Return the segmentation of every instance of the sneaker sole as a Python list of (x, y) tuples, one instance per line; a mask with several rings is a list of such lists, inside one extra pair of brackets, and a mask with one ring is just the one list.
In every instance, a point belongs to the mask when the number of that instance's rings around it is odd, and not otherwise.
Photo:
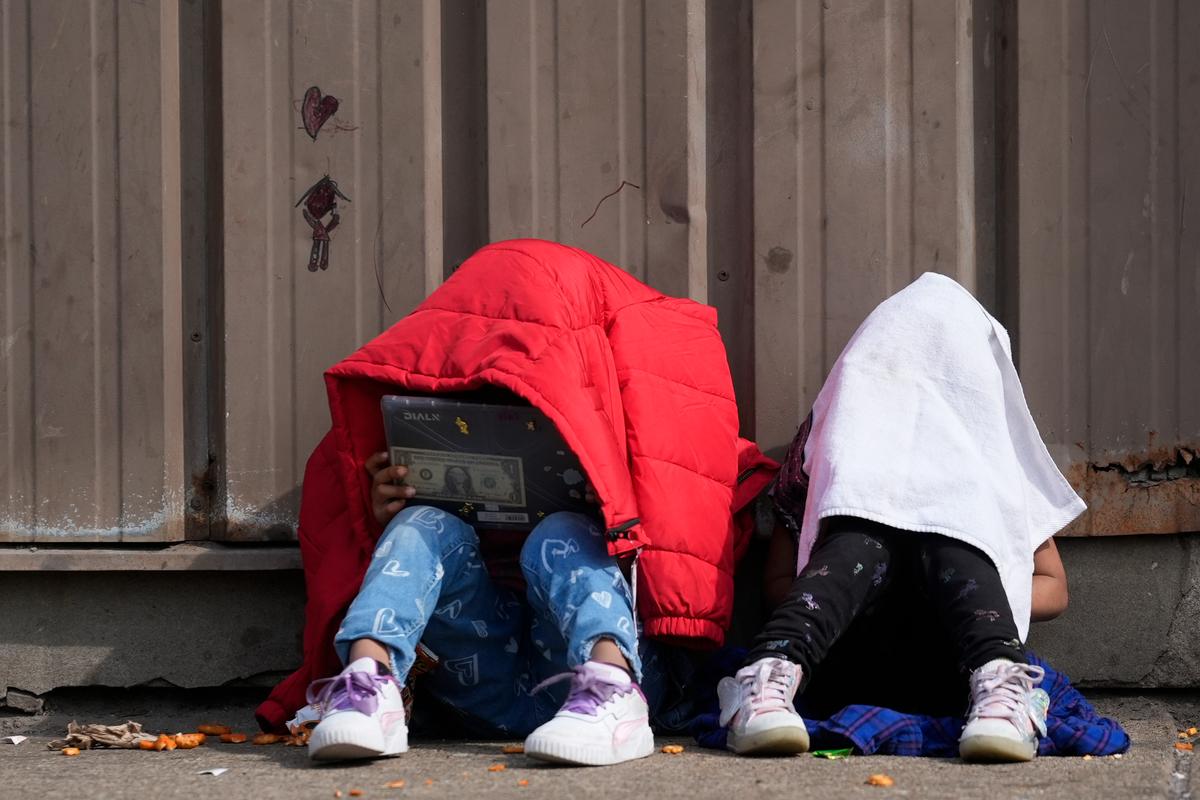
[(1038, 751), (1035, 743), (1028, 743), (1002, 737), (981, 735), (961, 740), (959, 748), (961, 758), (965, 761), (1003, 763), (1032, 761)]
[(314, 761), (325, 761), (358, 760), (397, 756), (408, 750), (406, 728), (393, 733), (389, 742), (381, 742), (382, 736), (372, 741), (365, 741), (361, 733), (349, 730), (337, 730), (318, 738), (316, 730), (308, 743), (309, 757)]
[(531, 737), (526, 740), (524, 754), (529, 757), (546, 762), (579, 766), (607, 766), (647, 757), (654, 753), (654, 742), (652, 733), (647, 730), (643, 735), (634, 739), (617, 749), (581, 746), (549, 738)]
[(805, 729), (797, 727), (780, 727), (752, 734), (744, 735), (736, 738), (729, 736), (728, 749), (740, 755), (793, 755), (807, 752), (809, 748), (809, 737)]

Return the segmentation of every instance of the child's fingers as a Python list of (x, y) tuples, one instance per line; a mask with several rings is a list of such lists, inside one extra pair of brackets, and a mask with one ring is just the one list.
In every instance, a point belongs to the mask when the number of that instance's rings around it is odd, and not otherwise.
[(376, 452), (367, 458), (365, 462), (365, 467), (371, 476), (376, 476), (379, 471), (388, 463), (388, 454), (385, 452)]
[(373, 480), (375, 484), (389, 484), (402, 482), (408, 473), (408, 468), (404, 466), (393, 466), (381, 469), (374, 473)]
[(413, 487), (400, 484), (380, 483), (373, 488), (377, 495), (383, 498), (410, 498), (416, 493)]
[(405, 507), (406, 503), (404, 500), (395, 500), (387, 503), (386, 507), (385, 507), (388, 514), (393, 516), (401, 511)]

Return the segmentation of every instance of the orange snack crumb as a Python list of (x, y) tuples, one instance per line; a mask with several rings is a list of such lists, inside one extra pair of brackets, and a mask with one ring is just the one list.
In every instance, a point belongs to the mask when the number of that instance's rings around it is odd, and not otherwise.
[(661, 752), (668, 754), (676, 755), (684, 752), (684, 747), (680, 745), (666, 745), (661, 748)]
[(221, 742), (226, 743), (238, 744), (246, 742), (247, 738), (246, 734), (240, 733), (226, 733), (220, 735), (219, 738)]
[(154, 750), (156, 742), (152, 739), (141, 739), (138, 744), (140, 749), (145, 750)]
[(278, 743), (285, 740), (287, 737), (278, 734), (268, 733), (262, 733), (254, 736), (251, 742), (255, 745), (269, 745)]
[(867, 778), (866, 783), (868, 785), (884, 787), (890, 787), (894, 786), (894, 780), (889, 776), (885, 774), (873, 774)]
[(1186, 734), (1189, 736), (1194, 736), (1200, 733), (1200, 729), (1196, 727), (1191, 727), (1186, 730)]
[(488, 769), (489, 772), (498, 772), (506, 770), (506, 765), (498, 763), (496, 763), (489, 766)]
[(210, 724), (202, 724), (197, 726), (197, 732), (205, 734), (218, 736), (231, 733), (232, 729), (228, 726), (208, 723)]
[(502, 746), (502, 752), (505, 754), (520, 754), (524, 753), (524, 744), (510, 744)]
[(340, 798), (343, 796), (343, 792), (340, 790), (335, 790), (334, 795), (335, 798)]
[(206, 741), (206, 735), (202, 733), (179, 733), (174, 736), (174, 740), (178, 748), (183, 749), (192, 749), (201, 746)]
[(160, 734), (154, 744), (154, 750), (159, 751), (166, 750), (171, 751), (175, 750), (177, 746), (175, 740), (171, 737), (165, 734)]
[(359, 789), (353, 789), (348, 792), (351, 797), (360, 797), (364, 795), (363, 790)]
[(1190, 742), (1179, 742), (1175, 744), (1175, 749), (1183, 751), (1194, 751), (1194, 744)]
[(404, 788), (405, 784), (405, 780), (395, 780), (386, 784), (386, 788), (397, 789)]
[(518, 786), (525, 787), (529, 785), (529, 781), (526, 779), (522, 779), (518, 781)]
[(66, 747), (61, 751), (64, 756), (78, 756), (80, 752), (79, 748), (73, 747)]
[(425, 783), (428, 787), (429, 786), (433, 785), (434, 782), (433, 779), (426, 779)]

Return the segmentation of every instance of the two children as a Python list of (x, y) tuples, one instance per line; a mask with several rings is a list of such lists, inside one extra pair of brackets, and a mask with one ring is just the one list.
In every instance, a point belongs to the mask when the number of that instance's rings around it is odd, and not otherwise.
[[(960, 750), (965, 759), (1029, 760), (1045, 721), (1045, 693), (1036, 689), (1041, 669), (1025, 664), (1022, 646), (1031, 616), (1047, 619), (1066, 607), (1065, 577), (1049, 537), (1081, 512), (1083, 505), (1049, 459), (1026, 408), (1003, 330), (966, 291), (947, 278), (928, 274), (878, 308), (860, 328), (835, 366), (773, 487), (776, 507), (788, 526), (776, 533), (773, 562), (788, 565), (768, 586), (782, 602), (758, 638), (743, 669), (720, 685), (721, 723), (728, 726), (730, 748), (741, 753), (802, 752), (809, 742), (793, 703), (797, 692), (828, 683), (827, 699), (838, 698), (837, 671), (823, 676), (823, 665), (848, 660), (873, 674), (872, 684), (896, 698), (931, 697), (947, 684), (972, 703)], [(422, 641), (443, 660), (430, 679), (432, 692), (484, 732), (527, 735), (525, 752), (535, 758), (573, 764), (611, 764), (648, 755), (654, 749), (638, 654), (637, 619), (629, 583), (598, 519), (563, 513), (546, 518), (518, 547), (520, 576), (489, 575), (475, 531), (452, 515), (406, 504), (412, 491), (403, 485), (404, 471), (378, 454), (369, 459), (371, 512), (386, 528), (375, 547), (361, 587), (334, 638), (344, 671), (312, 685), (309, 698), (323, 714), (308, 745), (315, 760), (366, 757), (402, 753), (408, 743), (400, 690)], [(686, 509), (720, 496), (720, 528), (733, 530), (732, 478), (711, 479), (710, 493), (690, 491), (664, 472), (647, 481), (634, 454), (639, 506), (676, 509), (678, 529), (687, 526)], [(928, 661), (872, 646), (871, 626), (911, 600), (914, 612), (882, 629), (904, 631), (942, 655)], [(675, 331), (665, 324), (636, 337), (642, 351), (687, 342), (698, 330)], [(693, 579), (684, 591), (707, 597), (714, 587)], [(870, 702), (859, 685), (847, 693), (846, 702)], [(628, 416), (648, 413), (649, 407), (629, 398)], [(633, 443), (651, 439), (645, 424), (629, 436)], [(675, 387), (689, 409), (695, 387)], [(685, 452), (706, 445), (697, 429)], [(683, 536), (671, 551), (704, 542)], [(917, 670), (896, 668), (901, 657), (921, 665)], [(730, 431), (709, 428), (709, 437), (735, 438)], [(654, 608), (656, 625), (675, 619)], [(661, 579), (645, 576), (646, 589), (658, 589)], [(648, 458), (671, 465), (681, 456)]]

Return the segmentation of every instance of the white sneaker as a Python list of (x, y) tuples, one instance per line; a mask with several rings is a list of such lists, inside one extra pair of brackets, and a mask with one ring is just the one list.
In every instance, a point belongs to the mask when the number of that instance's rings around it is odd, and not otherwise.
[(555, 681), (570, 678), (571, 684), (567, 699), (554, 717), (527, 737), (524, 747), (525, 755), (545, 761), (576, 765), (611, 765), (652, 755), (654, 748), (653, 736), (649, 723), (648, 705), (640, 689), (623, 669), (604, 663), (589, 661), (571, 671), (541, 683), (537, 690)]
[(734, 677), (723, 678), (717, 686), (721, 712), (718, 723), (727, 728), (727, 748), (738, 754), (794, 754), (806, 752), (809, 746), (809, 738), (804, 722), (794, 708), (793, 701), (803, 673), (799, 666), (781, 658), (767, 657), (739, 670)]
[(381, 665), (373, 659), (364, 657), (351, 663), (337, 676), (316, 681), (308, 689), (308, 701), (321, 709), (321, 719), (314, 729), (307, 745), (310, 758), (324, 761), (371, 758), (396, 755), (408, 751), (407, 730), (401, 688), (392, 674), (380, 674)]
[(960, 757), (968, 761), (1013, 762), (1030, 761), (1037, 755), (1039, 736), (1045, 736), (1049, 697), (1045, 691), (1035, 687), (1044, 678), (1044, 670), (1040, 667), (996, 659), (975, 670), (970, 677), (971, 705), (967, 723), (960, 737)]

